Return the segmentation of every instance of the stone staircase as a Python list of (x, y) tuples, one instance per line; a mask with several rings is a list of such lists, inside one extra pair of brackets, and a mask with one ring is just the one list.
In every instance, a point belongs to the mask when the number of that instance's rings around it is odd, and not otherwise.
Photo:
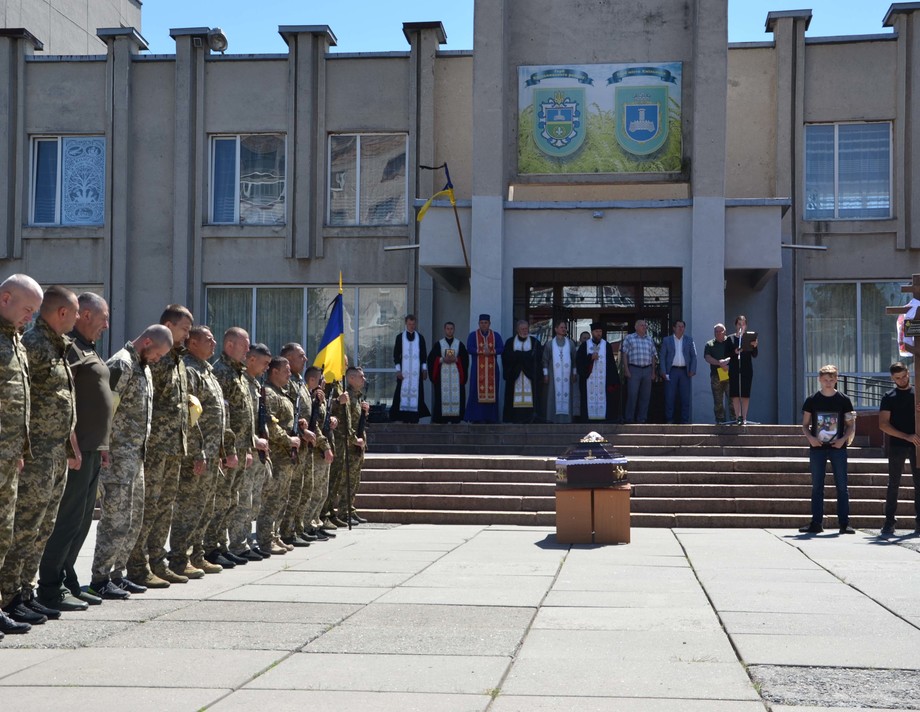
[[(398, 523), (462, 523), (554, 526), (555, 522), (554, 459), (591, 429), (599, 430), (629, 461), (629, 478), (632, 485), (631, 526), (690, 527), (752, 527), (795, 528), (807, 522), (810, 512), (810, 479), (806, 449), (799, 426), (759, 425), (739, 426), (587, 425), (415, 425), (374, 423), (357, 501), (358, 508), (370, 521)], [(849, 451), (849, 483), (852, 525), (859, 528), (880, 528), (887, 480), (887, 463), (880, 448), (869, 446), (869, 437), (859, 436)], [(907, 526), (913, 521), (911, 477), (903, 477), (898, 519)], [(835, 527), (835, 495), (831, 476), (826, 477), (826, 526)]]

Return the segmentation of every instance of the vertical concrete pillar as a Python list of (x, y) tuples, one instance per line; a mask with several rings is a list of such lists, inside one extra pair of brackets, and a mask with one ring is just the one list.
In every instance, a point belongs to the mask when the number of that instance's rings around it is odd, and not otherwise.
[(28, 137), (25, 133), (25, 58), (36, 50), (42, 50), (43, 44), (27, 30), (20, 28), (0, 29), (0, 184), (0, 261), (22, 258), (21, 234), (28, 193)]
[[(774, 34), (776, 73), (776, 109), (775, 124), (776, 144), (774, 197), (792, 197), (792, 205), (781, 220), (781, 235), (783, 244), (798, 243), (802, 225), (801, 204), (804, 176), (804, 124), (805, 34), (812, 16), (811, 10), (792, 10), (767, 13), (766, 31)], [(789, 364), (791, 372), (788, 379), (780, 379), (781, 387), (777, 389), (777, 413), (779, 423), (798, 423), (804, 385), (804, 351), (800, 335), (804, 332), (802, 302), (804, 273), (794, 249), (783, 251), (783, 266), (777, 277), (776, 323), (777, 327), (777, 364)]]
[[(444, 186), (444, 174), (440, 171), (420, 170), (419, 165), (435, 166), (439, 163), (435, 150), (435, 67), (439, 45), (446, 43), (447, 39), (442, 22), (403, 22), (403, 32), (410, 46), (408, 107), (409, 125), (409, 159), (407, 167), (410, 192), (414, 197), (426, 199)], [(440, 327), (433, 323), (433, 280), (427, 272), (419, 269), (419, 250), (389, 253), (385, 259), (405, 259), (408, 278), (409, 310), (418, 316), (420, 331), (429, 335), (428, 343), (433, 344), (435, 337), (440, 335)], [(409, 211), (411, 233), (417, 245), (419, 238), (419, 226), (414, 219), (414, 211)]]
[(897, 35), (897, 66), (896, 91), (897, 113), (893, 129), (893, 215), (898, 218), (896, 244), (898, 250), (920, 249), (920, 72), (917, 67), (920, 62), (920, 3), (914, 2), (892, 4), (883, 20), (884, 26), (895, 28)]
[(516, 96), (508, 96), (506, 58), (508, 38), (506, 0), (476, 0), (474, 20), (472, 162), (472, 198), (470, 256), (471, 267), (470, 290), (470, 330), (478, 326), (478, 314), (491, 313), (493, 327), (507, 336), (511, 331), (511, 306), (513, 285), (509, 275), (504, 275), (504, 230), (503, 209), (504, 193), (507, 182), (508, 147), (506, 109), (516, 101)]
[(685, 309), (684, 317), (697, 343), (700, 359), (693, 385), (693, 419), (708, 423), (711, 414), (711, 392), (708, 367), (702, 360), (702, 345), (710, 338), (712, 324), (723, 319), (725, 309), (724, 296), (725, 250), (725, 167), (727, 111), (727, 13), (726, 0), (697, 0), (693, 32), (691, 147), (692, 165), (691, 186), (693, 198), (692, 216), (691, 257), (689, 269), (684, 271), (683, 290)]
[(208, 148), (205, 127), (204, 85), (205, 79), (205, 56), (210, 53), (207, 27), (172, 28), (169, 35), (176, 41), (175, 78), (175, 126), (173, 196), (173, 244), (171, 284), (167, 285), (168, 302), (184, 304), (195, 314), (203, 304), (201, 252), (202, 243), (201, 226), (207, 215), (207, 198), (204, 194), (204, 178), (208, 163)]
[(289, 199), (287, 233), (287, 255), (299, 259), (308, 259), (323, 256), (323, 229), (326, 207), (326, 130), (325, 126), (326, 68), (325, 56), (329, 48), (337, 45), (337, 39), (328, 25), (279, 26), (278, 30), (289, 47), (287, 163), (288, 167), (286, 179)]
[(127, 280), (132, 224), (131, 185), (132, 167), (131, 144), (132, 108), (132, 57), (149, 46), (135, 28), (98, 28), (97, 35), (107, 46), (106, 85), (106, 119), (105, 134), (107, 151), (104, 238), (108, 263), (104, 272), (107, 277), (107, 297), (110, 307), (110, 343), (114, 345), (124, 343), (127, 339), (128, 300), (130, 291)]

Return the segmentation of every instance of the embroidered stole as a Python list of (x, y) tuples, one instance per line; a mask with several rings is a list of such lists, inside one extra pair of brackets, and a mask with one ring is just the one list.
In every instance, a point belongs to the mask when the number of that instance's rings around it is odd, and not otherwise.
[[(522, 372), (515, 381), (514, 386), (512, 407), (517, 408), (534, 408), (533, 391), (533, 385), (531, 379)], [(529, 336), (523, 343), (515, 336), (513, 339), (513, 351), (529, 352), (532, 348), (532, 344)]]
[[(484, 337), (481, 330), (476, 329), (477, 357), (477, 402), (485, 404), (497, 403), (497, 396), (496, 362), (494, 333), (491, 329)], [(488, 349), (488, 355), (482, 352)]]
[(418, 412), (419, 388), (419, 381), (421, 368), (420, 359), (420, 337), (416, 334), (414, 340), (408, 341), (407, 332), (403, 331), (402, 336), (402, 351), (401, 370), (404, 376), (401, 382), (400, 393), (400, 411), (413, 412)]
[(593, 369), (586, 382), (587, 398), (587, 411), (589, 420), (604, 420), (606, 416), (606, 372), (607, 342), (603, 340), (596, 345), (592, 339), (586, 342), (587, 353), (590, 358), (594, 353), (598, 353), (598, 359), (593, 362)]
[(553, 338), (552, 343), (555, 413), (559, 415), (570, 415), (571, 375), (572, 368), (570, 346), (568, 340), (563, 340), (562, 346), (559, 345), (557, 339)]
[(446, 363), (443, 359), (448, 355), (459, 357), (458, 349), (456, 345), (456, 338), (449, 343), (445, 337), (439, 341), (441, 356), (439, 367), (441, 404), (441, 416), (446, 417), (460, 417), (461, 392), (460, 373), (459, 361), (452, 363)]

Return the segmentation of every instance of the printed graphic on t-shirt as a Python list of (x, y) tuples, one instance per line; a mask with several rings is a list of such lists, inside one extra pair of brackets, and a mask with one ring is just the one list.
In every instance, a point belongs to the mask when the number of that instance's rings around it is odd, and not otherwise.
[(820, 412), (816, 414), (816, 433), (815, 437), (822, 443), (827, 443), (835, 439), (838, 433), (838, 427), (839, 413)]

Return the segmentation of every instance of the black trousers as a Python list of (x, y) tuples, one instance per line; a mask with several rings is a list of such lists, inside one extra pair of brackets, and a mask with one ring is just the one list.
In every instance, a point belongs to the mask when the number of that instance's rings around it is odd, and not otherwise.
[(898, 494), (905, 460), (909, 460), (914, 489), (914, 499), (916, 523), (920, 528), (920, 473), (916, 466), (916, 447), (890, 447), (888, 455), (888, 470), (889, 478), (886, 497), (885, 514), (886, 522), (895, 519), (898, 501)]
[(39, 567), (39, 588), (52, 592), (59, 590), (63, 582), (69, 589), (79, 585), (74, 565), (91, 527), (101, 464), (101, 453), (97, 451), (82, 451), (82, 467), (75, 471), (69, 471), (67, 480), (60, 504), (54, 529), (46, 545)]

